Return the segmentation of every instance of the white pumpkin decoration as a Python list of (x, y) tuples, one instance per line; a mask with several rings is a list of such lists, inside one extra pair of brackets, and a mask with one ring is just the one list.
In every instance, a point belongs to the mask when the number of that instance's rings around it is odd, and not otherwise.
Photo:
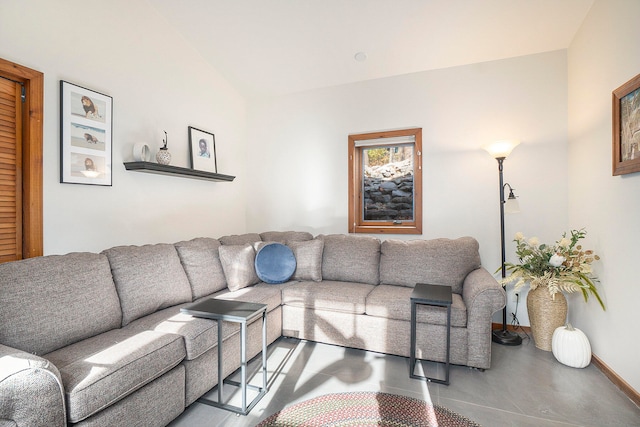
[(588, 339), (582, 331), (569, 324), (565, 326), (559, 327), (555, 329), (552, 338), (552, 353), (559, 362), (565, 365), (576, 368), (583, 368), (589, 365), (591, 360), (591, 347)]

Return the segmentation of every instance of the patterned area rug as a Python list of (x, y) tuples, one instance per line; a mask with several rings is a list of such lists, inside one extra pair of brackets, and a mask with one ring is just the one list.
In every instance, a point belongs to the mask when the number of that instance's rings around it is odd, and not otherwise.
[(404, 396), (384, 393), (366, 392), (351, 392), (330, 394), (311, 399), (288, 407), (264, 420), (256, 427), (292, 427), (296, 426), (315, 427), (361, 427), (374, 426), (397, 427), (480, 427), (480, 425), (443, 407), (436, 405), (432, 405), (424, 401)]

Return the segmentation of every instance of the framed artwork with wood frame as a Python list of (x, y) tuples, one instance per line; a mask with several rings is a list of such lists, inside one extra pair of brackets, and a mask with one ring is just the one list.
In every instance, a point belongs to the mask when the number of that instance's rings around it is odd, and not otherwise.
[(612, 173), (614, 176), (632, 173), (636, 172), (640, 172), (640, 74), (639, 74), (618, 88), (614, 90), (612, 95), (613, 101), (613, 114)]
[(416, 128), (397, 130), (374, 132), (349, 135), (348, 141), (349, 147), (349, 224), (348, 228), (350, 233), (406, 234), (422, 234), (422, 128)]

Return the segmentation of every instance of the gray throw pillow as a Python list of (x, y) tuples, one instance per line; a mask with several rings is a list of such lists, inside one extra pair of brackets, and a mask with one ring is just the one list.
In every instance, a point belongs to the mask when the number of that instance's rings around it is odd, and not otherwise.
[(293, 276), (293, 280), (304, 281), (322, 281), (322, 261), (324, 241), (319, 239), (309, 240), (310, 241), (289, 242), (288, 245), (292, 250), (296, 259), (297, 266)]
[(220, 245), (219, 250), (220, 259), (229, 290), (234, 291), (240, 289), (259, 283), (260, 281), (255, 271), (255, 257), (256, 253), (253, 245), (247, 243), (243, 245)]

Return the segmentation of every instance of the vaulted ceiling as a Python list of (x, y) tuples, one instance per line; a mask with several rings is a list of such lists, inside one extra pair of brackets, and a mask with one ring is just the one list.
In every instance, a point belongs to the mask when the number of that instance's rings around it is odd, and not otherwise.
[(532, 54), (568, 48), (594, 0), (182, 0), (148, 0), (168, 22), (210, 63), (246, 97), (278, 95), (379, 78)]

